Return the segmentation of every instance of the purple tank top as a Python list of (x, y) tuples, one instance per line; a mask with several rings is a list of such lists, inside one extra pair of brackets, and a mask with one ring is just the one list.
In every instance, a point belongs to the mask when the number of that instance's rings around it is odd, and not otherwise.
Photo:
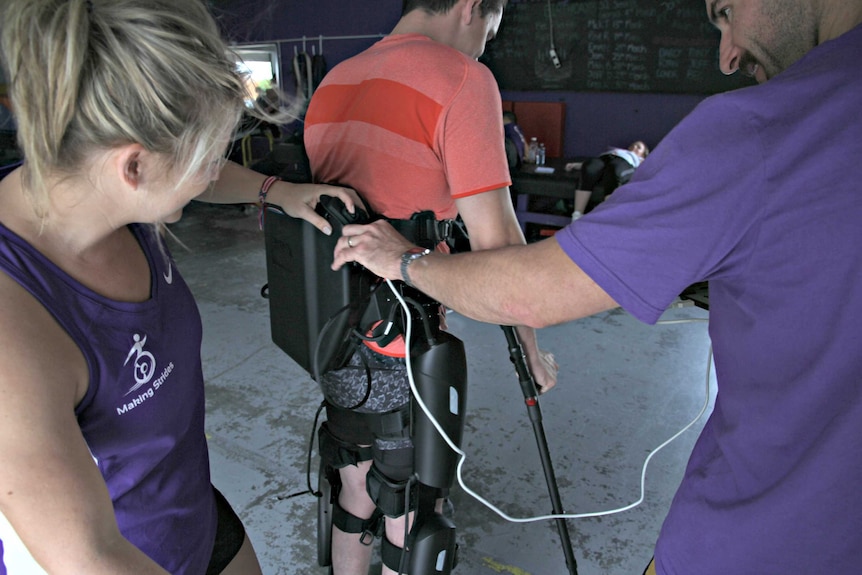
[(75, 412), (88, 447), (105, 480), (112, 499), (118, 524), (123, 535), (171, 574), (205, 574), (215, 538), (216, 514), (204, 428), (204, 388), (200, 357), (202, 331), (200, 317), (192, 295), (165, 251), (163, 256), (155, 232), (148, 226), (134, 225), (130, 227), (146, 255), (151, 271), (151, 299), (140, 303), (117, 302), (104, 297), (81, 285), (0, 223), (0, 268), (37, 298), (79, 346), (89, 366), (90, 387)]

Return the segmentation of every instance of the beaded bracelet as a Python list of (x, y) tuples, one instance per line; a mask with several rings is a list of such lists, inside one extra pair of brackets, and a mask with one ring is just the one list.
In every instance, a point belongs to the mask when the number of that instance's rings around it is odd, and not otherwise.
[(260, 188), (258, 196), (259, 204), (259, 226), (261, 230), (263, 230), (264, 218), (264, 214), (268, 192), (274, 183), (281, 180), (278, 176), (270, 176), (265, 179)]

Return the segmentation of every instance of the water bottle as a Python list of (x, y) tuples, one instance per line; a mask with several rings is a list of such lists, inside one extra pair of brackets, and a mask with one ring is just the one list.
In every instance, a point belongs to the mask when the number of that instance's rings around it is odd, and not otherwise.
[(536, 158), (536, 165), (544, 165), (546, 158), (546, 152), (545, 145), (541, 142), (538, 146)]
[(536, 137), (532, 137), (529, 142), (527, 151), (526, 152), (526, 156), (524, 161), (528, 163), (536, 163), (538, 154), (539, 148), (538, 142)]

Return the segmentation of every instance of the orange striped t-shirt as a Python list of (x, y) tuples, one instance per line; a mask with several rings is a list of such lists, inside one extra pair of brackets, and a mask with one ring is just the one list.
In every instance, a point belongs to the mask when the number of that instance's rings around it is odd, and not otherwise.
[(315, 182), (341, 184), (357, 190), (375, 212), (391, 218), (407, 219), (416, 211), (433, 210), (439, 220), (456, 216), (455, 199), (508, 186), (510, 182), (505, 152), (500, 94), (494, 77), (485, 66), (454, 49), (419, 34), (390, 35), (362, 53), (342, 63), (329, 72), (311, 99), (305, 121), (305, 141)]

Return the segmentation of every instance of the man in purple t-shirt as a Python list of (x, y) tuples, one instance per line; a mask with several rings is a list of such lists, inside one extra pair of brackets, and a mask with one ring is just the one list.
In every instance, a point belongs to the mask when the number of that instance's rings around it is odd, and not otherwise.
[(347, 229), (336, 250), (335, 267), (356, 260), (382, 276), (404, 280), (465, 315), (493, 323), (543, 326), (579, 318), (619, 305), (641, 320), (652, 324), (679, 293), (694, 282), (709, 281), (710, 323), (719, 389), (715, 407), (693, 451), (684, 478), (662, 528), (650, 573), (697, 575), (814, 573), (847, 574), (862, 570), (862, 452), (858, 447), (862, 431), (862, 298), (862, 260), (857, 253), (862, 241), (862, 162), (858, 161), (862, 100), (862, 1), (736, 0), (727, 2), (708, 0), (707, 15), (721, 33), (720, 64), (723, 73), (743, 72), (757, 78), (759, 85), (708, 98), (674, 129), (609, 201), (549, 239), (529, 246), (450, 256), (433, 254), (401, 264), (407, 244), (382, 223)]

